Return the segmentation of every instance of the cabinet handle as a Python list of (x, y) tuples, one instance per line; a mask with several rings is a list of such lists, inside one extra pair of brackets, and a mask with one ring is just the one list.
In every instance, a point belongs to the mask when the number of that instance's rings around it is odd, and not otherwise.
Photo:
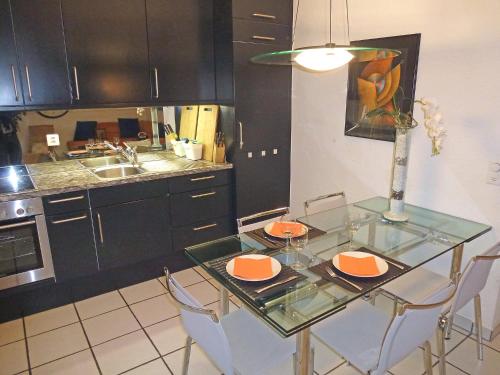
[(203, 226), (193, 228), (193, 231), (197, 231), (204, 230), (218, 226), (218, 224), (216, 223), (212, 223), (214, 224), (211, 224)]
[(206, 193), (195, 195), (191, 195), (192, 200), (193, 199), (202, 198), (215, 195), (217, 193), (214, 191), (212, 192)]
[(259, 13), (253, 13), (252, 16), (254, 17), (267, 19), (271, 19), (275, 20), (276, 18), (276, 16), (267, 14)]
[(76, 96), (75, 100), (80, 100), (79, 83), (78, 78), (78, 74), (77, 67), (75, 66), (73, 66), (73, 71), (75, 86)]
[(157, 99), (159, 98), (159, 87), (158, 74), (158, 70), (155, 66), (154, 70), (155, 84), (155, 94), (154, 98)]
[(208, 176), (194, 178), (191, 178), (190, 181), (192, 182), (204, 180), (214, 179), (215, 177), (215, 175), (212, 175)]
[(101, 244), (104, 244), (104, 239), (103, 235), (102, 222), (100, 213), (97, 213), (98, 225), (99, 231), (99, 235)]
[(59, 224), (71, 222), (83, 220), (87, 218), (87, 216), (86, 214), (81, 216), (76, 217), (52, 221), (52, 224)]
[(239, 141), (240, 150), (243, 149), (244, 142), (243, 141), (243, 125), (241, 121), (239, 121), (240, 137), (240, 143)]
[(28, 89), (28, 95), (29, 101), (32, 101), (32, 92), (30, 78), (29, 69), (28, 65), (25, 65), (25, 70), (27, 83)]
[(84, 195), (79, 195), (81, 196), (78, 196), (66, 198), (55, 200), (49, 200), (48, 203), (51, 204), (56, 204), (71, 201), (80, 200), (85, 198)]
[(254, 35), (253, 37), (252, 35), (252, 39), (256, 40), (271, 41), (275, 41), (276, 39), (275, 37), (271, 37), (265, 36)]
[(11, 71), (13, 83), (14, 93), (15, 91), (15, 100), (16, 102), (19, 101), (19, 94), (17, 84), (16, 76), (15, 72), (15, 68), (13, 64), (11, 64)]
[(0, 230), (15, 228), (20, 227), (36, 224), (36, 220), (30, 220), (30, 221), (8, 224), (0, 226)]

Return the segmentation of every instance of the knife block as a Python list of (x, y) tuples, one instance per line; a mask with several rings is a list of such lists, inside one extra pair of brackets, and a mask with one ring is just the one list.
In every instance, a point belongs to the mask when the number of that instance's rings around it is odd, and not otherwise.
[(225, 145), (223, 145), (218, 147), (217, 144), (214, 143), (213, 154), (213, 162), (216, 163), (225, 163)]

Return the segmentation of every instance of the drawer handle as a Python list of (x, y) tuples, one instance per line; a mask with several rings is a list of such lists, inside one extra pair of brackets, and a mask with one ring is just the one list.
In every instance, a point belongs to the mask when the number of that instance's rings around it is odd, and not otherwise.
[(218, 224), (216, 223), (211, 224), (207, 225), (194, 228), (193, 227), (193, 231), (197, 231), (204, 230), (218, 226)]
[(59, 224), (71, 222), (83, 220), (87, 218), (87, 216), (86, 214), (81, 216), (76, 217), (52, 221), (52, 224)]
[(55, 200), (49, 200), (48, 203), (51, 204), (55, 204), (72, 201), (84, 199), (86, 197), (83, 195), (79, 195), (81, 196), (78, 196), (66, 198)]
[(191, 197), (192, 199), (203, 198), (211, 196), (213, 196), (217, 193), (214, 191), (212, 192), (206, 193), (194, 195), (191, 195)]
[(277, 38), (273, 37), (264, 36), (255, 35), (251, 37), (253, 38), (251, 39), (258, 40), (271, 41), (275, 41), (276, 39)]
[(101, 244), (104, 244), (104, 238), (103, 233), (102, 222), (100, 213), (97, 213), (98, 227), (99, 231), (99, 235)]
[(190, 181), (192, 182), (205, 180), (214, 179), (215, 177), (215, 175), (212, 175), (208, 176), (195, 178), (191, 178)]
[(271, 19), (275, 20), (276, 18), (276, 16), (267, 14), (259, 13), (253, 13), (252, 16), (254, 17), (267, 19)]

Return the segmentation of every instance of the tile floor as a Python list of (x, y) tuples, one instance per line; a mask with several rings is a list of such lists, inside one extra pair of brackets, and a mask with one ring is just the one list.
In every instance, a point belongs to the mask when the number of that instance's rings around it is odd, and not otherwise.
[[(0, 375), (112, 375), (117, 374), (140, 375), (180, 374), (186, 334), (182, 327), (178, 310), (166, 293), (165, 278), (158, 278), (72, 304), (0, 324)], [(484, 351), (484, 361), (477, 361), (474, 337), (470, 333), (454, 329), (451, 341), (447, 341), (447, 373), (452, 375), (477, 374), (489, 375), (500, 374), (500, 336), (492, 342), (487, 342)], [(177, 280), (205, 305), (218, 310), (218, 284), (200, 269), (194, 268), (176, 274)], [(359, 374), (334, 352), (313, 338), (315, 349), (315, 375), (351, 375)], [(391, 369), (391, 375), (423, 375), (422, 349), (418, 349), (413, 354)], [(190, 374), (216, 375), (220, 373), (195, 343), (191, 355)], [(272, 374), (292, 374), (292, 360), (272, 370)], [(392, 301), (380, 295), (377, 299), (377, 305), (388, 312), (392, 311)], [(231, 309), (235, 310), (240, 305), (235, 297), (231, 297)], [(436, 367), (438, 357), (434, 357)], [(433, 344), (434, 356), (436, 351)]]

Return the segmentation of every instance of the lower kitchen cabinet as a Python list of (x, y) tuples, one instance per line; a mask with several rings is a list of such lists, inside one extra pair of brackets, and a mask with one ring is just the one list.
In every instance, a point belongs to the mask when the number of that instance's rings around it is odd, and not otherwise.
[(91, 218), (88, 210), (49, 216), (46, 217), (47, 227), (55, 274), (57, 282), (63, 281), (92, 274), (98, 272), (97, 260)]
[(225, 217), (221, 218), (215, 218), (206, 220), (185, 226), (172, 229), (173, 237), (173, 246), (175, 251), (183, 251), (186, 247), (218, 239), (233, 234), (234, 220), (230, 217)]
[(171, 251), (171, 241), (169, 229), (169, 215), (168, 198), (165, 196), (135, 201), (102, 207), (94, 208), (93, 215), (98, 258), (100, 270), (129, 265), (157, 257), (168, 255)]

